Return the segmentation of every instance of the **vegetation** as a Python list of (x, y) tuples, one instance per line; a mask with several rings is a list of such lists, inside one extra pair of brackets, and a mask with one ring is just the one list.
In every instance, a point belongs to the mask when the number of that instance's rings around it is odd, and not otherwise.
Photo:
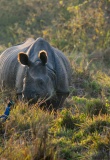
[[(8, 120), (0, 126), (0, 159), (15, 160), (78, 160), (110, 160), (110, 0), (102, 0), (98, 1), (94, 0), (49, 0), (9, 0), (0, 0), (0, 53), (6, 48), (21, 42), (30, 37), (36, 38), (43, 37), (53, 45), (63, 51), (70, 61), (72, 68), (72, 83), (70, 89), (70, 94), (64, 105), (64, 108), (56, 114), (52, 111), (40, 109), (36, 104), (29, 107), (25, 104), (17, 101), (14, 94), (12, 94), (15, 104), (11, 112), (11, 114)], [(7, 92), (0, 92), (0, 114), (4, 113), (4, 101), (7, 95)]]

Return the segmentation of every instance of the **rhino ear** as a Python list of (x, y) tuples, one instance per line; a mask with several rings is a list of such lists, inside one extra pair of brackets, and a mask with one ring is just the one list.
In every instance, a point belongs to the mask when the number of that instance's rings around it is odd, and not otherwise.
[(44, 66), (47, 62), (47, 58), (48, 56), (46, 51), (45, 50), (41, 50), (38, 55), (38, 56), (41, 60)]
[(20, 52), (18, 55), (18, 62), (19, 62), (24, 65), (28, 65), (29, 67), (30, 63), (28, 56), (23, 52)]

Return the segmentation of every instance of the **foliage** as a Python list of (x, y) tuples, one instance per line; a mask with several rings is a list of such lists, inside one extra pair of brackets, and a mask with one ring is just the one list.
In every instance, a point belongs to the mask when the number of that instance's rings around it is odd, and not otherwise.
[[(22, 159), (44, 159), (44, 160), (48, 159), (52, 160), (69, 159), (76, 159), (76, 160), (80, 159), (91, 158), (95, 159), (96, 157), (100, 157), (103, 150), (103, 157), (108, 160), (109, 155), (110, 137), (109, 133), (110, 127), (110, 119), (109, 112), (105, 114), (106, 113), (95, 115), (89, 117), (89, 110), (82, 108), (88, 104), (89, 100), (85, 98), (74, 97), (75, 108), (64, 109), (61, 111), (57, 111), (57, 115), (53, 112), (44, 111), (39, 108), (37, 104), (29, 107), (24, 103), (16, 102), (15, 107), (11, 111), (10, 117), (5, 123), (0, 126), (0, 139), (1, 143), (0, 148), (0, 157), (7, 159), (14, 159), (14, 158), (18, 159), (22, 156)], [(97, 106), (97, 101), (100, 103), (99, 100), (95, 100), (96, 101), (91, 100), (92, 103)], [(2, 113), (4, 109), (2, 106), (0, 113)], [(98, 107), (102, 108), (102, 103)], [(106, 104), (107, 106), (107, 100)], [(90, 113), (91, 115), (91, 110)]]
[[(0, 122), (0, 159), (19, 160), (31, 160), (29, 159), (38, 160), (82, 160), (88, 159), (93, 160), (110, 160), (110, 68), (110, 23), (110, 0), (102, 0), (98, 1), (94, 0), (67, 0), (69, 1), (61, 0), (14, 0), (0, 0), (0, 53), (6, 48), (24, 41), (29, 37), (35, 38), (42, 37), (49, 41), (54, 46), (60, 49), (67, 55), (72, 67), (72, 81), (70, 89), (70, 94), (64, 108), (56, 113), (42, 110), (36, 104), (29, 107), (25, 104), (16, 100), (15, 95), (15, 91), (11, 91), (11, 95), (15, 101), (15, 105), (8, 120), (2, 124)], [(7, 90), (0, 92), (0, 114), (4, 113), (5, 98), (10, 96)]]
[(42, 1), (38, 0), (28, 1), (30, 0), (21, 0), (17, 1), (11, 0), (10, 2), (7, 0), (1, 0), (0, 5), (0, 9), (1, 13), (0, 18), (0, 40), (2, 44), (6, 43), (6, 47), (23, 41), (30, 36), (35, 38), (41, 36), (49, 40), (55, 46), (63, 50), (68, 51), (71, 55), (74, 52), (90, 53), (96, 49), (102, 48), (108, 48), (110, 41), (109, 37), (110, 33), (109, 26), (109, 7), (110, 3), (109, 0), (94, 1), (88, 0), (89, 1), (81, 0), (76, 0), (74, 1), (70, 0), (67, 2), (64, 0), (60, 1), (56, 0), (47, 1), (43, 0)]
[(86, 107), (88, 115), (90, 115), (92, 118), (93, 115), (106, 114), (107, 114), (107, 108), (105, 104), (99, 99), (92, 99), (91, 101), (87, 102)]

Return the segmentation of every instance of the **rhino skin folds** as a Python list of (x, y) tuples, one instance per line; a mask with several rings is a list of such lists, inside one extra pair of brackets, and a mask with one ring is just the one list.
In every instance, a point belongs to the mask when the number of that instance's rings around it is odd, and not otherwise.
[(69, 88), (71, 76), (71, 70), (69, 62), (63, 53), (59, 50), (53, 47), (46, 41), (42, 38), (38, 38), (35, 40), (31, 38), (29, 38), (24, 42), (20, 44), (11, 47), (5, 50), (0, 56), (0, 84), (1, 90), (7, 89), (16, 90), (17, 95), (21, 95), (21, 96), (24, 100), (28, 100), (29, 103), (36, 103), (39, 98), (39, 102), (45, 102), (48, 108), (52, 104), (53, 108), (56, 109), (60, 108), (65, 100), (69, 93)]

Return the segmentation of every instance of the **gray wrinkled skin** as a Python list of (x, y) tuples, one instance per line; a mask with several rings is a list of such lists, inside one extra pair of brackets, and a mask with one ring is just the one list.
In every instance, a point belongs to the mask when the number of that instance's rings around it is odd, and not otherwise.
[[(39, 98), (45, 100), (48, 107), (51, 103), (55, 109), (56, 109), (62, 106), (63, 102), (68, 95), (69, 93), (69, 88), (71, 76), (71, 71), (69, 63), (67, 59), (62, 52), (57, 49), (53, 47), (46, 41), (42, 38), (39, 38), (35, 40), (33, 39), (27, 39), (25, 42), (15, 46), (9, 48), (3, 52), (0, 56), (0, 82), (1, 90), (6, 89), (4, 88), (16, 89), (16, 93), (19, 95), (22, 95), (22, 98), (31, 101), (31, 100), (35, 103)], [(25, 52), (20, 54), (19, 53), (19, 52)]]

